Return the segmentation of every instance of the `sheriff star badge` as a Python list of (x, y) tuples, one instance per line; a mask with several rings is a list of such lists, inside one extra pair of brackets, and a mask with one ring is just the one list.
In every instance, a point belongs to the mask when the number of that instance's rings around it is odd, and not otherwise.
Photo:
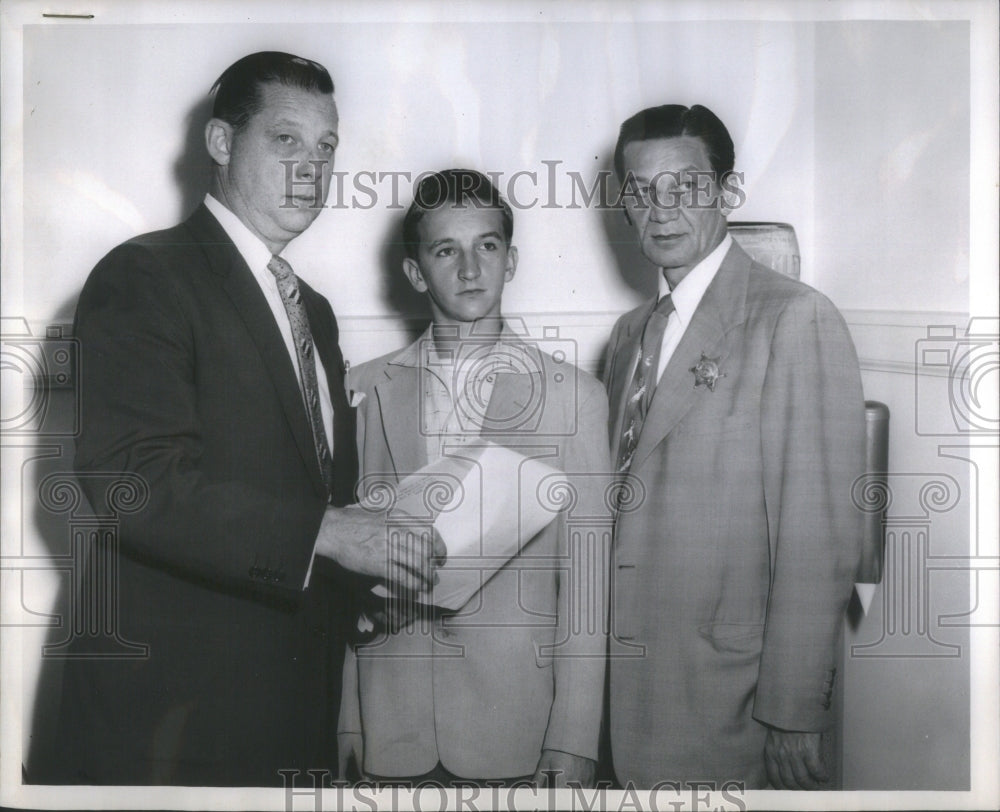
[(695, 388), (701, 385), (707, 386), (710, 391), (714, 392), (716, 384), (720, 378), (726, 377), (726, 373), (720, 371), (718, 363), (721, 357), (711, 358), (702, 353), (700, 361), (695, 366), (690, 368), (690, 372), (694, 373), (695, 377)]

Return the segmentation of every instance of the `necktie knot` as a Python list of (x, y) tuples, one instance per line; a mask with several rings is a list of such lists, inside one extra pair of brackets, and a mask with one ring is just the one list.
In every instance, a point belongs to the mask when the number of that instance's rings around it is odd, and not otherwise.
[(671, 294), (668, 293), (659, 299), (654, 311), (665, 317), (668, 317), (675, 309)]
[(279, 282), (283, 281), (294, 275), (294, 271), (289, 263), (277, 255), (273, 255), (267, 266), (268, 270), (274, 275)]

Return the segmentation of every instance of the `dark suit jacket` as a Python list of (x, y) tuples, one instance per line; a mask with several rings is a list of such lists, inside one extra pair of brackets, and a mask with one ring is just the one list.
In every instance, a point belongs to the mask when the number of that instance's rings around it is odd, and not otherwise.
[[(336, 766), (330, 720), (336, 720), (345, 621), (341, 621), (347, 575), (318, 559), (307, 590), (304, 581), (327, 500), (294, 367), (265, 298), (237, 249), (209, 211), (201, 205), (183, 225), (130, 240), (109, 253), (92, 272), (79, 299), (74, 332), (81, 342), (82, 431), (77, 441), (76, 469), (96, 513), (107, 512), (106, 496), (95, 484), (94, 473), (132, 472), (148, 483), (149, 499), (143, 510), (119, 516), (120, 555), (117, 614), (120, 637), (150, 646), (143, 660), (70, 660), (66, 663), (56, 770), (35, 773), (41, 781), (138, 784), (281, 785), (278, 769)], [(355, 418), (346, 398), (336, 322), (328, 302), (302, 282), (302, 292), (318, 352), (328, 377), (334, 409), (335, 504), (350, 502), (356, 478)]]
[[(830, 301), (810, 287), (760, 266), (734, 243), (709, 286), (657, 386), (630, 470), (645, 490), (634, 506), (618, 515), (613, 558), (612, 653), (610, 664), (610, 713), (614, 766), (619, 779), (647, 788), (662, 780), (744, 781), (748, 788), (765, 784), (763, 753), (766, 724), (789, 730), (819, 731), (828, 725), (836, 659), (835, 643), (859, 556), (863, 517), (851, 502), (851, 485), (864, 467), (864, 407), (858, 361), (845, 323)], [(649, 302), (620, 318), (612, 334), (607, 361), (612, 445), (618, 441), (626, 391), (643, 324), (655, 303)], [(704, 356), (716, 360), (720, 374), (713, 391), (697, 382), (692, 370)]]

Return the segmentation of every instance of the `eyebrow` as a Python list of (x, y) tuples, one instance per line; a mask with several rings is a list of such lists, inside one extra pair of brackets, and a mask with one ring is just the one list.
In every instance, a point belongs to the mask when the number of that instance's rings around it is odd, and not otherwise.
[[(280, 118), (271, 123), (270, 128), (273, 129), (279, 129), (284, 127), (297, 128), (301, 126), (299, 122), (285, 118)], [(339, 140), (339, 136), (337, 132), (331, 129), (324, 132), (322, 136), (330, 136)]]
[[(454, 238), (450, 237), (444, 237), (427, 244), (427, 249), (431, 250), (442, 245), (455, 242)], [(498, 231), (489, 231), (476, 236), (476, 240), (482, 240), (488, 238), (493, 238), (503, 242), (503, 238)]]
[[(692, 171), (699, 172), (711, 172), (711, 169), (702, 169), (692, 164), (687, 165), (687, 166), (672, 170), (661, 170), (655, 173), (654, 176), (675, 174), (680, 175), (684, 173)], [(634, 172), (633, 177), (636, 181), (647, 182), (652, 179)]]

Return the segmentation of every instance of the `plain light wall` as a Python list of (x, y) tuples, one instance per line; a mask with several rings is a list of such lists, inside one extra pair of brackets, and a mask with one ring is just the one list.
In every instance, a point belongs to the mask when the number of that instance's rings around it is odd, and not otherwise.
[[(359, 172), (419, 172), (458, 165), (501, 173), (502, 189), (523, 206), (515, 212), (515, 235), (522, 263), (504, 301), (508, 313), (614, 314), (626, 310), (652, 289), (653, 277), (621, 215), (572, 204), (572, 171), (591, 187), (599, 171), (607, 170), (620, 121), (643, 107), (668, 102), (706, 104), (728, 124), (736, 143), (738, 168), (746, 173), (747, 203), (733, 218), (792, 221), (805, 248), (812, 242), (813, 32), (812, 23), (719, 22), (715, 23), (402, 24), (191, 26), (42, 26), (25, 28), (25, 219), (24, 310), (31, 320), (70, 320), (79, 288), (93, 264), (111, 247), (135, 233), (171, 225), (191, 206), (202, 177), (201, 125), (207, 116), (204, 95), (223, 68), (245, 53), (263, 49), (289, 50), (322, 61), (333, 74), (342, 127), (335, 169), (344, 172), (349, 208), (324, 211), (309, 231), (290, 245), (286, 254), (301, 275), (329, 297), (345, 326), (345, 351), (355, 364), (391, 347), (372, 346), (372, 334), (353, 342), (351, 317), (392, 318), (414, 310), (395, 260), (401, 210), (411, 201), (411, 185), (360, 179), (380, 192), (378, 203), (351, 185)], [(600, 349), (588, 333), (583, 354), (592, 359)], [(810, 278), (812, 251), (803, 250), (804, 279)]]
[[(880, 369), (913, 356), (910, 336), (900, 339), (887, 318), (861, 319), (857, 310), (908, 311), (917, 323), (925, 311), (967, 312), (968, 176), (968, 92), (968, 58), (967, 31), (934, 23), (654, 22), (650, 23), (251, 25), (26, 26), (24, 38), (24, 262), (18, 296), (3, 302), (4, 315), (23, 315), (34, 325), (70, 321), (79, 289), (93, 264), (115, 244), (142, 231), (169, 226), (185, 215), (204, 179), (200, 141), (207, 89), (224, 67), (251, 50), (289, 50), (324, 62), (334, 76), (341, 119), (340, 171), (421, 171), (459, 164), (503, 174), (533, 170), (539, 174), (538, 206), (515, 212), (521, 266), (505, 297), (505, 309), (538, 324), (554, 322), (579, 343), (581, 361), (593, 362), (615, 316), (638, 302), (653, 280), (619, 215), (585, 208), (547, 208), (546, 159), (588, 178), (607, 167), (619, 122), (641, 107), (668, 102), (708, 105), (728, 124), (736, 143), (737, 168), (746, 172), (747, 204), (732, 219), (785, 221), (795, 225), (802, 254), (802, 276), (844, 309), (859, 341), (867, 390), (904, 418), (894, 425), (893, 463), (921, 471), (939, 464), (932, 444), (917, 442), (905, 408), (913, 402), (914, 376)], [(889, 767), (895, 787), (960, 786), (968, 765), (948, 761), (933, 773), (892, 745), (928, 735), (927, 754), (955, 753), (968, 728), (968, 673), (958, 664), (942, 672), (863, 666), (847, 675), (861, 681), (849, 700), (845, 738), (862, 760), (846, 765), (857, 786), (876, 787)], [(399, 292), (400, 274), (393, 264), (400, 210), (386, 208), (328, 210), (287, 252), (296, 269), (331, 300), (342, 324), (345, 353), (355, 364), (398, 346), (417, 304)], [(46, 612), (58, 581), (52, 573), (31, 574), (31, 607)], [(46, 554), (37, 517), (25, 501), (24, 546), (29, 553)], [(950, 689), (938, 693), (934, 725), (920, 707), (943, 681)], [(951, 519), (940, 536), (960, 546), (963, 529)], [(555, 198), (569, 199), (569, 181), (561, 174)], [(968, 597), (959, 590), (946, 595), (949, 609)], [(885, 720), (874, 712), (888, 703), (898, 711)], [(35, 672), (28, 661), (23, 681), (29, 687)], [(404, 185), (398, 202), (410, 202)]]
[(815, 167), (815, 284), (843, 308), (969, 312), (970, 100), (970, 30), (968, 22), (868, 22), (819, 23), (816, 28)]

